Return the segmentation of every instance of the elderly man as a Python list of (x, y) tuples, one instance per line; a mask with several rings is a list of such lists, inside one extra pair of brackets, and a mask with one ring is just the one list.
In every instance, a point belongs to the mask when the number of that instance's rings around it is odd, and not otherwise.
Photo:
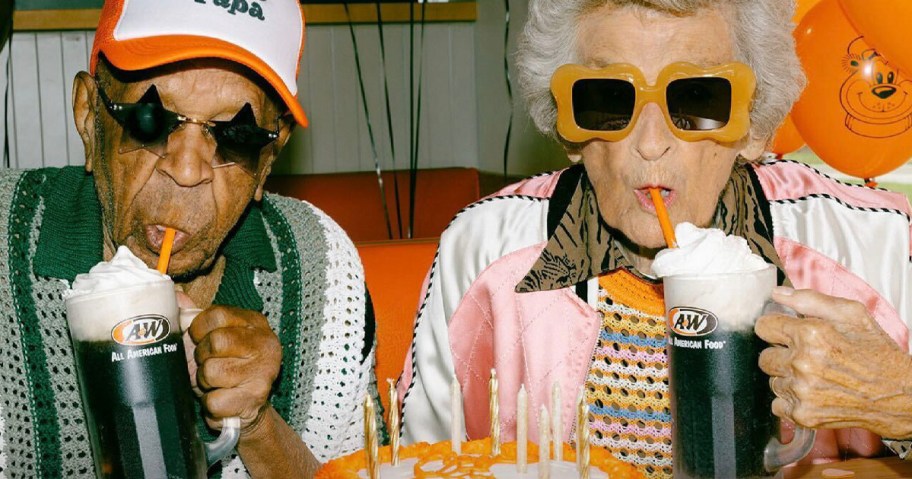
[[(773, 390), (783, 396), (771, 405), (774, 412), (808, 427), (862, 427), (887, 438), (912, 438), (912, 371), (908, 354), (912, 314), (909, 203), (902, 195), (839, 183), (800, 163), (759, 161), (764, 148), (802, 90), (804, 79), (792, 42), (791, 0), (532, 0), (518, 56), (518, 68), (530, 114), (540, 130), (563, 143), (573, 167), (516, 184), (460, 212), (443, 235), (417, 319), (415, 337), (399, 387), (403, 402), (403, 439), (408, 442), (447, 438), (451, 404), (446, 391), (455, 376), (463, 388), (466, 433), (471, 439), (487, 436), (489, 369), (496, 368), (501, 386), (500, 418), (507, 440), (514, 434), (515, 414), (512, 398), (524, 383), (532, 405), (547, 404), (552, 383), (561, 384), (565, 400), (560, 414), (565, 442), (569, 440), (575, 414), (570, 402), (582, 387), (591, 410), (592, 443), (639, 467), (651, 479), (672, 475), (672, 436), (667, 381), (666, 333), (661, 283), (653, 278), (652, 261), (665, 244), (649, 190), (659, 188), (673, 223), (689, 222), (744, 237), (753, 251), (778, 269), (781, 288), (773, 298), (812, 318), (803, 320), (773, 315), (756, 327), (761, 336), (781, 346), (763, 354), (762, 365), (773, 377)], [(814, 456), (822, 459), (880, 453), (880, 439), (863, 430), (835, 433), (821, 430)]]
[(85, 146), (86, 167), (0, 172), (0, 334), (6, 339), (0, 359), (1, 394), (0, 471), (11, 477), (88, 477), (105, 471), (94, 471), (61, 294), (73, 278), (125, 245), (148, 265), (156, 264), (165, 227), (177, 230), (169, 272), (180, 287), (182, 306), (203, 308), (192, 327), (201, 409), (198, 421), (216, 425), (222, 418), (239, 416), (242, 428), (236, 455), (221, 462), (221, 477), (311, 477), (319, 462), (355, 450), (361, 443), (363, 424), (360, 405), (365, 393), (376, 393), (373, 375), (373, 319), (356, 250), (343, 231), (327, 216), (307, 203), (263, 193), (264, 180), (295, 124), (307, 125), (296, 96), (296, 76), (303, 45), (304, 22), (297, 0), (223, 3), (199, 0), (109, 0), (104, 6), (91, 58), (90, 73), (81, 72), (74, 82), (74, 121)]

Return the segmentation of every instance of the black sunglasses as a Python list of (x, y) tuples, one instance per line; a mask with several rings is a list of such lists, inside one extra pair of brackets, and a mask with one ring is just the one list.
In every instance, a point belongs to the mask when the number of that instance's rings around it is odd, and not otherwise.
[(231, 120), (223, 121), (194, 119), (166, 109), (163, 105), (156, 88), (153, 84), (136, 103), (118, 103), (111, 100), (100, 85), (97, 90), (101, 99), (110, 115), (122, 126), (123, 132), (119, 152), (126, 153), (140, 149), (144, 149), (162, 158), (166, 153), (169, 135), (186, 123), (197, 124), (216, 141), (215, 155), (211, 163), (212, 169), (236, 165), (255, 178), (258, 176), (261, 156), (264, 148), (278, 139), (278, 124), (275, 131), (266, 130), (258, 126), (252, 107), (248, 102)]
[[(728, 122), (731, 109), (732, 91), (730, 82), (723, 78), (686, 78), (670, 82), (666, 87), (665, 100), (669, 115), (675, 127), (682, 130), (701, 131), (723, 128)], [(634, 115), (637, 94), (636, 87), (628, 81), (617, 79), (584, 79), (576, 82), (573, 87), (573, 108), (575, 117), (579, 125), (586, 129), (600, 131), (616, 131), (626, 129)]]

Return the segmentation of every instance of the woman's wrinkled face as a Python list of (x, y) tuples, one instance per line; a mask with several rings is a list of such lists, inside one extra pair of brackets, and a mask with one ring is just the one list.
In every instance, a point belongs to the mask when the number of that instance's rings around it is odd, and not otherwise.
[[(637, 123), (627, 137), (617, 142), (594, 140), (569, 153), (572, 159), (581, 158), (597, 195), (600, 212), (607, 224), (620, 231), (638, 247), (652, 249), (664, 246), (663, 238), (648, 191), (651, 186), (661, 188), (672, 223), (688, 222), (707, 227), (713, 218), (718, 198), (728, 179), (739, 153), (749, 158), (758, 157), (762, 144), (744, 139), (735, 143), (723, 144), (710, 140), (690, 142), (679, 139), (670, 131), (659, 105), (652, 103), (644, 106)], [(726, 12), (721, 10), (705, 10), (690, 16), (676, 17), (657, 13), (607, 6), (593, 11), (582, 18), (578, 42), (581, 62), (592, 68), (614, 63), (628, 63), (640, 69), (649, 83), (654, 83), (659, 72), (673, 62), (687, 62), (707, 67), (736, 61), (734, 47)]]
[[(169, 272), (175, 276), (193, 275), (211, 265), (224, 240), (251, 201), (261, 189), (266, 170), (274, 157), (269, 145), (264, 149), (257, 178), (237, 166), (212, 168), (217, 143), (201, 125), (184, 124), (169, 135), (167, 142), (167, 150), (162, 157), (144, 149), (124, 152), (122, 147), (123, 129), (100, 104), (96, 112), (102, 132), (95, 147), (100, 152), (89, 165), (95, 177), (104, 215), (106, 238), (115, 245), (126, 245), (147, 264), (154, 265), (161, 247), (164, 229), (169, 227), (177, 230)], [(129, 83), (110, 80), (103, 87), (113, 102), (131, 103), (137, 101), (154, 85), (165, 108), (191, 118), (205, 120), (230, 120), (248, 104), (252, 107), (257, 125), (269, 130), (277, 129), (278, 113), (276, 105), (260, 87), (246, 75), (234, 68), (188, 67)]]

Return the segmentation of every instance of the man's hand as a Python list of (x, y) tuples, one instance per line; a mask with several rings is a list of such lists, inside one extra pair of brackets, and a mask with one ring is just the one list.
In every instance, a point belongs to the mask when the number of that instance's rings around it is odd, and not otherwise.
[(265, 317), (257, 312), (222, 306), (213, 306), (199, 314), (189, 328), (189, 335), (196, 346), (194, 356), (197, 365), (196, 384), (203, 393), (201, 400), (210, 427), (220, 428), (222, 418), (237, 416), (241, 419), (242, 435), (255, 430), (268, 407), (268, 396), (281, 366), (281, 346)]
[(792, 290), (788, 288), (776, 288), (773, 299), (805, 316), (801, 318), (775, 314), (762, 317), (756, 323), (755, 330), (758, 336), (772, 345), (761, 353), (759, 365), (771, 377), (770, 384), (777, 397), (772, 404), (772, 412), (782, 418), (810, 428), (840, 428), (861, 427), (884, 437), (897, 438), (912, 438), (912, 358), (901, 350), (860, 303), (807, 290)]
[[(223, 418), (237, 416), (241, 418), (242, 428), (237, 450), (251, 477), (312, 477), (320, 465), (298, 433), (291, 428), (267, 402), (268, 395), (281, 365), (281, 350), (280, 343), (263, 316), (256, 312), (223, 307), (211, 307), (197, 316), (184, 336), (193, 388), (200, 395), (208, 426), (219, 429)], [(177, 292), (179, 306), (184, 309), (195, 308), (193, 301), (182, 292)]]

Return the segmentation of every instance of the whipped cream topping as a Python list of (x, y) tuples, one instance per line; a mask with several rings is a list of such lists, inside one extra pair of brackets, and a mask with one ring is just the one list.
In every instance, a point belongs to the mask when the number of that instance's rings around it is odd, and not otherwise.
[(652, 269), (656, 276), (661, 277), (677, 275), (704, 275), (734, 273), (746, 273), (762, 270), (768, 266), (761, 256), (753, 254), (744, 238), (733, 235), (726, 235), (723, 231), (713, 228), (699, 228), (687, 222), (676, 225), (675, 232), (678, 248), (669, 248), (659, 252), (653, 262)]
[(77, 275), (70, 289), (64, 292), (64, 299), (95, 293), (116, 290), (126, 287), (163, 282), (170, 282), (170, 277), (148, 267), (125, 246), (120, 246), (112, 259), (106, 262), (101, 262), (92, 267), (89, 272)]

